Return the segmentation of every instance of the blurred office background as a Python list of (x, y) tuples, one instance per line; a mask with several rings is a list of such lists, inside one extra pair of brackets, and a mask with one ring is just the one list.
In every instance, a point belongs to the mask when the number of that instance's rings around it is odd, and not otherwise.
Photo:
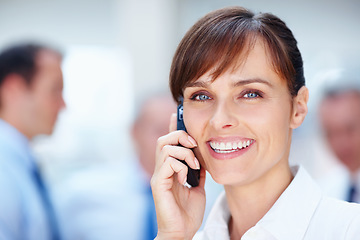
[(190, 26), (199, 18), (210, 11), (224, 6), (239, 5), (249, 8), (255, 11), (272, 12), (284, 20), (293, 31), (303, 55), (307, 84), (310, 90), (309, 114), (305, 122), (294, 134), (291, 161), (302, 163), (315, 177), (319, 177), (337, 164), (322, 141), (316, 118), (316, 103), (326, 75), (342, 68), (360, 69), (360, 0), (296, 0), (292, 1), (268, 0), (98, 0), (0, 0), (0, 48), (19, 41), (32, 40), (48, 43), (62, 50), (64, 54), (63, 66), (65, 86), (63, 94), (68, 107), (61, 114), (54, 133), (51, 137), (39, 137), (34, 143), (35, 149), (50, 182), (55, 185), (80, 169), (101, 163), (130, 161), (133, 151), (129, 129), (136, 107), (149, 92), (165, 91), (168, 86), (168, 74), (173, 54), (179, 41)]
[(138, 101), (149, 92), (167, 89), (168, 72), (173, 54), (178, 43), (189, 27), (200, 17), (211, 10), (230, 5), (241, 5), (256, 11), (265, 11), (272, 12), (285, 20), (294, 33), (304, 58), (306, 80), (311, 93), (309, 115), (304, 125), (295, 133), (292, 159), (304, 162), (312, 171), (317, 166), (313, 152), (316, 145), (311, 144), (318, 133), (314, 119), (316, 118), (315, 109), (318, 88), (322, 85), (322, 77), (326, 72), (345, 67), (359, 68), (360, 46), (357, 41), (360, 37), (360, 14), (360, 2), (356, 0), (303, 0), (299, 1), (261, 0), (226, 1), (212, 0), (59, 0), (0, 0), (0, 47), (24, 40), (36, 40), (50, 44), (61, 49), (65, 55), (63, 67), (65, 80), (64, 96), (67, 103), (67, 109), (61, 114), (53, 137), (39, 138), (35, 145), (51, 180), (62, 178), (64, 173), (95, 162), (118, 161), (126, 161), (133, 150), (128, 135), (128, 128)]

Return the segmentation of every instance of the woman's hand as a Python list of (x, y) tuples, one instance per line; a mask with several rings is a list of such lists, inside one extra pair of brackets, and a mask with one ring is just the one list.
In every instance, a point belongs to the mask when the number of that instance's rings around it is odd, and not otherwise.
[(205, 208), (205, 193), (204, 189), (205, 177), (205, 170), (201, 168), (200, 175), (200, 182), (198, 187), (188, 189), (185, 185), (188, 170), (186, 165), (176, 159), (183, 160), (192, 168), (198, 169), (200, 165), (191, 149), (197, 146), (195, 140), (184, 131), (176, 131), (176, 114), (172, 116), (170, 127), (170, 133), (158, 139), (156, 153), (156, 164), (154, 174), (151, 180), (151, 185), (154, 198), (157, 216), (158, 228), (158, 234), (156, 239), (192, 239), (192, 238), (201, 225)]

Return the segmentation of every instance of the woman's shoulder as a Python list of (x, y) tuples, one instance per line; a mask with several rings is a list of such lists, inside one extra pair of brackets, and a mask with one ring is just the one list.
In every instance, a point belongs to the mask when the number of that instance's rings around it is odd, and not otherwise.
[(320, 202), (315, 212), (311, 222), (311, 226), (309, 226), (309, 232), (312, 229), (317, 232), (321, 232), (329, 236), (329, 239), (350, 239), (348, 240), (356, 239), (360, 234), (360, 204), (355, 203), (351, 203), (336, 199), (324, 196)]
[(331, 197), (324, 196), (320, 202), (318, 208), (319, 215), (321, 213), (326, 213), (327, 217), (331, 216), (335, 218), (334, 220), (348, 219), (354, 217), (359, 217), (360, 215), (360, 204), (355, 203), (351, 203), (341, 200), (336, 199)]

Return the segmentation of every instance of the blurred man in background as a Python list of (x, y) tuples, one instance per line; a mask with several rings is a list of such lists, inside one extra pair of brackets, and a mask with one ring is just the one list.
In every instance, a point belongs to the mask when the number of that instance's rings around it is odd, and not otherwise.
[(150, 179), (153, 173), (155, 164), (155, 148), (157, 140), (160, 136), (167, 134), (169, 130), (169, 122), (171, 114), (176, 112), (176, 104), (168, 94), (156, 94), (144, 99), (136, 110), (137, 112), (130, 131), (134, 146), (134, 159), (116, 159), (116, 162), (108, 163), (103, 162), (78, 171), (60, 185), (57, 189), (57, 198), (64, 230), (64, 239), (69, 240), (115, 240), (122, 239), (143, 240), (154, 239), (157, 233), (156, 214), (150, 186)]
[[(166, 135), (169, 131), (169, 123), (171, 114), (176, 112), (176, 105), (170, 95), (165, 95), (161, 96), (154, 96), (145, 101), (140, 108), (136, 119), (132, 127), (132, 137), (134, 141), (135, 150), (138, 155), (138, 159), (143, 173), (138, 175), (142, 180), (142, 197), (147, 200), (145, 209), (142, 213), (143, 224), (142, 233), (145, 237), (141, 239), (154, 239), (157, 234), (157, 229), (156, 214), (150, 184), (150, 180), (153, 174), (155, 166), (155, 152), (157, 140), (160, 136)], [(129, 204), (132, 202), (131, 198), (129, 198)], [(138, 223), (139, 227), (142, 223)], [(131, 181), (131, 176), (129, 180)]]
[[(347, 201), (360, 203), (360, 90), (359, 86), (360, 80), (360, 76), (355, 77), (342, 74), (336, 83), (326, 89), (324, 96), (319, 105), (319, 112), (320, 122), (322, 126), (327, 143), (334, 154), (346, 170), (346, 174), (337, 174), (332, 177), (334, 184), (330, 184), (334, 196)], [(338, 185), (340, 189), (336, 189)]]
[(54, 50), (43, 46), (32, 44), (25, 44), (11, 47), (0, 53), (0, 197), (0, 240), (52, 240), (61, 239), (54, 210), (46, 187), (40, 175), (39, 170), (29, 145), (29, 141), (34, 137), (41, 134), (51, 134), (53, 130), (59, 112), (65, 105), (62, 95), (63, 85), (63, 80), (61, 68), (61, 55)]

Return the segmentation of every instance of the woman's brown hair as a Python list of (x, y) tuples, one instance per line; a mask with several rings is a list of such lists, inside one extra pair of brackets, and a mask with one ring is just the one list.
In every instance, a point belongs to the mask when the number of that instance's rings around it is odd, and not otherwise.
[(291, 31), (281, 19), (274, 15), (269, 13), (261, 13), (256, 15), (247, 9), (240, 7), (228, 7), (211, 12), (199, 20), (186, 34), (180, 43), (173, 58), (172, 65), (170, 71), (170, 89), (175, 100), (179, 102), (179, 97), (183, 96), (183, 91), (187, 84), (196, 80), (212, 68), (216, 67), (214, 71), (211, 73), (214, 80), (231, 67), (235, 67), (241, 55), (246, 57), (248, 53), (259, 37), (264, 41), (266, 46), (275, 71), (281, 78), (286, 80), (288, 85), (289, 91), (292, 96), (296, 96), (299, 89), (306, 84), (303, 73), (303, 63), (301, 55), (297, 46), (297, 42)]

